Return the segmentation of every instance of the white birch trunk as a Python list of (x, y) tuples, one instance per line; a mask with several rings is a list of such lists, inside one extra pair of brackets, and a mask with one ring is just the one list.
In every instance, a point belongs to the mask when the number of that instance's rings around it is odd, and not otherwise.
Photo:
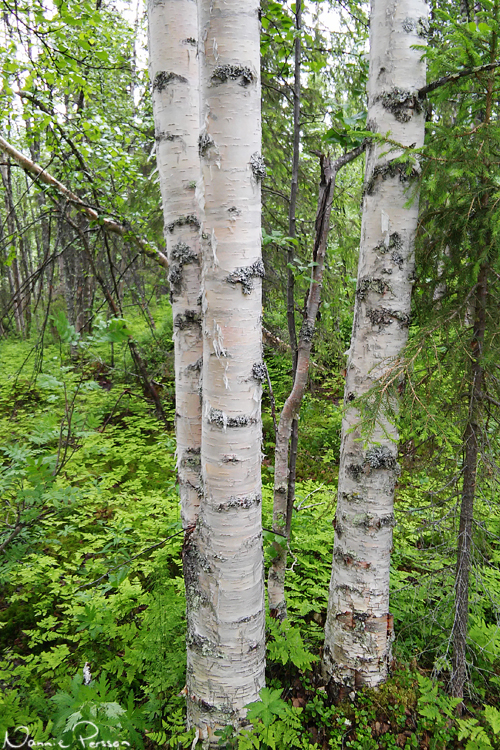
[(196, 0), (148, 0), (149, 50), (157, 158), (163, 207), (174, 328), (177, 456), (182, 518), (185, 528), (191, 527), (197, 520), (201, 492), (200, 471), (201, 415), (200, 380), (202, 356), (201, 313), (201, 256), (199, 230), (198, 205), (195, 188), (200, 176), (200, 166), (198, 153), (199, 113), (198, 18)]
[(245, 717), (244, 705), (256, 700), (264, 682), (264, 609), (260, 463), (261, 455), (260, 386), (265, 375), (261, 345), (261, 279), (263, 272), (260, 244), (260, 179), (263, 174), (261, 146), (258, 0), (201, 0), (200, 30), (203, 124), (199, 142), (204, 187), (200, 194), (204, 243), (203, 278), (203, 406), (201, 463), (204, 495), (196, 530), (189, 536), (184, 555), (186, 573), (194, 572), (188, 588), (188, 723), (198, 727), (201, 735), (218, 742), (212, 731), (229, 723), (237, 727)]
[[(397, 475), (397, 429), (386, 421), (385, 430), (377, 428), (366, 449), (355, 426), (361, 416), (354, 406), (347, 410), (343, 422), (333, 562), (325, 636), (324, 667), (329, 678), (349, 692), (363, 685), (375, 686), (386, 678), (390, 661), (393, 625), (389, 609), (389, 571), (392, 542), (394, 488)], [(416, 165), (393, 162), (402, 150), (389, 151), (390, 145), (373, 143), (367, 153), (360, 252), (353, 332), (346, 377), (345, 398), (346, 405), (365, 393), (388, 369), (407, 342), (414, 261), (413, 247), (418, 215), (418, 196), (408, 205), (417, 171)], [(411, 47), (425, 43), (427, 24), (427, 10), (424, 0), (372, 0), (370, 31), (370, 56), (368, 126), (374, 132), (384, 134), (390, 131), (390, 139), (404, 145), (421, 147), (424, 137), (424, 116), (416, 91), (425, 85), (425, 63), (420, 59), (422, 52)]]

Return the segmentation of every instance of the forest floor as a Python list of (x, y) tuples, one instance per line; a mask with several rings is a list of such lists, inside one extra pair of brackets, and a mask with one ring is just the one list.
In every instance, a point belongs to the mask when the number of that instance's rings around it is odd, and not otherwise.
[[(176, 485), (174, 427), (157, 420), (120, 348), (101, 340), (72, 359), (69, 346), (52, 344), (32, 353), (27, 342), (0, 341), (0, 484), (2, 492), (0, 579), (0, 734), (10, 747), (28, 743), (25, 726), (33, 743), (59, 741), (76, 747), (76, 724), (88, 720), (98, 724), (100, 742), (128, 742), (134, 747), (190, 747), (194, 734), (184, 729), (185, 616), (181, 556), (182, 534)], [(242, 750), (264, 748), (466, 748), (470, 750), (500, 746), (500, 640), (498, 623), (500, 509), (487, 498), (480, 499), (481, 525), (476, 542), (475, 575), (471, 585), (470, 680), (465, 713), (460, 718), (444, 689), (449, 672), (456, 510), (442, 495), (443, 477), (427, 455), (417, 455), (409, 442), (403, 446), (402, 471), (397, 488), (391, 602), (396, 634), (391, 678), (379, 691), (363, 690), (339, 703), (331, 701), (318, 674), (330, 576), (340, 419), (339, 394), (342, 380), (326, 380), (307, 395), (301, 415), (301, 453), (287, 577), (288, 620), (281, 626), (269, 619), (267, 686), (253, 712), (253, 729), (234, 737), (228, 729), (220, 743)], [(272, 527), (272, 432), (265, 398), (264, 428), (266, 459), (263, 470), (263, 526)], [(279, 408), (287, 391), (287, 360), (270, 354), (267, 360)], [(158, 355), (167, 414), (173, 417), (170, 353)], [(270, 559), (272, 534), (264, 532), (266, 563)], [(85, 663), (91, 671), (91, 684), (82, 684)]]

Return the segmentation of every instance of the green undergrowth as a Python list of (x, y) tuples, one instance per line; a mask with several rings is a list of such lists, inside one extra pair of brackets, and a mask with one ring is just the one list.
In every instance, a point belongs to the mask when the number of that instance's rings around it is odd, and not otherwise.
[[(175, 474), (175, 443), (172, 429), (156, 418), (135, 382), (128, 379), (127, 362), (118, 366), (119, 341), (114, 343), (114, 365), (108, 340), (80, 352), (77, 367), (68, 344), (45, 346), (41, 374), (32, 368), (34, 354), (25, 342), (0, 343), (0, 479), (2, 510), (0, 579), (0, 739), (7, 735), (10, 746), (31, 742), (60, 742), (62, 746), (81, 747), (82, 727), (98, 726), (99, 737), (86, 739), (116, 746), (189, 748), (194, 734), (185, 730), (185, 607), (181, 560), (182, 537)], [(392, 604), (397, 634), (393, 675), (379, 691), (364, 690), (336, 705), (328, 698), (319, 673), (334, 533), (335, 482), (323, 480), (320, 470), (298, 482), (288, 558), (287, 591), (289, 619), (282, 625), (268, 619), (267, 688), (250, 710), (253, 727), (237, 735), (227, 728), (220, 737), (221, 744), (243, 750), (266, 748), (468, 748), (499, 747), (500, 649), (494, 603), (499, 588), (497, 541), (490, 535), (478, 535), (475, 578), (472, 585), (471, 688), (465, 716), (459, 720), (443, 688), (448, 673), (455, 518), (447, 504), (428, 501), (438, 489), (438, 479), (415, 470), (402, 473), (397, 492)], [(331, 464), (330, 480), (335, 478), (338, 444), (339, 414), (332, 383), (327, 382), (305, 401), (301, 425), (313, 451), (324, 452), (315, 465)], [(263, 470), (263, 518), (266, 565), (272, 556), (272, 472)], [(499, 514), (487, 497), (478, 503), (482, 522), (499, 537)]]

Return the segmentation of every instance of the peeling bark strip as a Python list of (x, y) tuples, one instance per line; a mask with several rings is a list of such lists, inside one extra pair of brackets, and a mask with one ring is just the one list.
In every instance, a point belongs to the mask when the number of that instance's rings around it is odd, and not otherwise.
[(199, 0), (200, 26), (197, 38), (203, 41), (200, 51), (202, 124), (197, 130), (197, 153), (201, 156), (202, 184), (198, 190), (203, 248), (203, 364), (202, 397), (204, 406), (201, 459), (203, 495), (199, 517), (191, 542), (209, 568), (200, 570), (197, 558), (190, 559), (193, 580), (187, 600), (192, 604), (188, 624), (187, 680), (189, 725), (197, 727), (201, 737), (217, 745), (216, 729), (231, 723), (237, 728), (245, 718), (245, 705), (256, 700), (264, 682), (264, 615), (260, 464), (261, 436), (260, 405), (262, 383), (254, 364), (263, 362), (260, 325), (262, 264), (260, 248), (260, 185), (250, 166), (253, 154), (261, 154), (258, 0)]
[[(365, 394), (388, 369), (407, 341), (413, 271), (413, 245), (418, 216), (418, 201), (415, 195), (409, 206), (407, 189), (419, 172), (419, 164), (393, 149), (388, 155), (386, 144), (371, 142), (367, 152), (359, 265), (352, 338), (347, 367), (335, 532), (334, 551), (326, 627), (323, 668), (326, 674), (342, 693), (348, 693), (362, 685), (376, 686), (386, 678), (391, 655), (392, 619), (389, 613), (389, 571), (392, 540), (394, 488), (398, 471), (396, 458), (397, 430), (382, 414), (378, 416), (385, 424), (376, 427), (367, 450), (357, 427), (360, 418), (355, 399)], [(421, 147), (424, 135), (424, 115), (418, 101), (419, 92), (425, 83), (425, 64), (421, 59), (421, 32), (426, 25), (427, 12), (424, 0), (372, 0), (370, 27), (370, 67), (368, 89), (368, 122), (377, 124), (371, 128), (408, 147)]]

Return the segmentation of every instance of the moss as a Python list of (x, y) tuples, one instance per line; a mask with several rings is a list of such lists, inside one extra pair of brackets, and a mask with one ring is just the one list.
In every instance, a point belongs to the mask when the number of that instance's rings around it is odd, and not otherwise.
[[(224, 655), (218, 646), (207, 638), (196, 633), (188, 632), (186, 639), (186, 643), (188, 648), (198, 652), (205, 656), (209, 656), (213, 658), (224, 658)], [(211, 710), (216, 710), (214, 706)]]
[(188, 467), (196, 469), (199, 469), (201, 465), (200, 449), (188, 448), (185, 452), (180, 462), (182, 467)]
[(240, 283), (242, 286), (242, 290), (245, 295), (250, 294), (254, 287), (253, 280), (255, 278), (264, 278), (265, 272), (264, 264), (260, 258), (250, 266), (237, 268), (226, 277), (226, 281), (231, 284), (235, 284)]
[(359, 481), (360, 476), (363, 472), (363, 468), (362, 465), (356, 464), (351, 464), (346, 467), (346, 471), (348, 475), (355, 481)]
[(423, 38), (427, 38), (429, 34), (429, 22), (426, 17), (422, 17), (418, 19), (417, 26), (417, 33), (419, 37)]
[(399, 252), (395, 251), (391, 254), (391, 259), (394, 263), (396, 265), (400, 268), (402, 268), (404, 262), (404, 258)]
[(170, 287), (170, 297), (172, 302), (173, 297), (181, 293), (182, 281), (182, 270), (181, 266), (177, 265), (171, 264), (168, 276), (168, 280)]
[(153, 86), (153, 91), (157, 90), (157, 91), (161, 92), (170, 84), (174, 82), (187, 83), (187, 79), (184, 77), (169, 71), (158, 71), (154, 77)]
[(264, 158), (260, 153), (256, 152), (250, 157), (250, 164), (254, 177), (259, 181), (263, 179), (267, 176), (267, 169)]
[[(350, 492), (352, 493), (341, 492), (341, 500), (350, 504), (350, 503), (354, 503), (359, 502), (362, 498), (362, 494), (358, 492)], [(359, 476), (360, 471), (357, 475), (359, 478)]]
[(217, 65), (214, 70), (211, 77), (212, 82), (216, 84), (227, 82), (229, 80), (239, 80), (240, 85), (245, 87), (252, 83), (255, 79), (255, 75), (249, 67), (236, 64), (225, 64), (221, 65)]

